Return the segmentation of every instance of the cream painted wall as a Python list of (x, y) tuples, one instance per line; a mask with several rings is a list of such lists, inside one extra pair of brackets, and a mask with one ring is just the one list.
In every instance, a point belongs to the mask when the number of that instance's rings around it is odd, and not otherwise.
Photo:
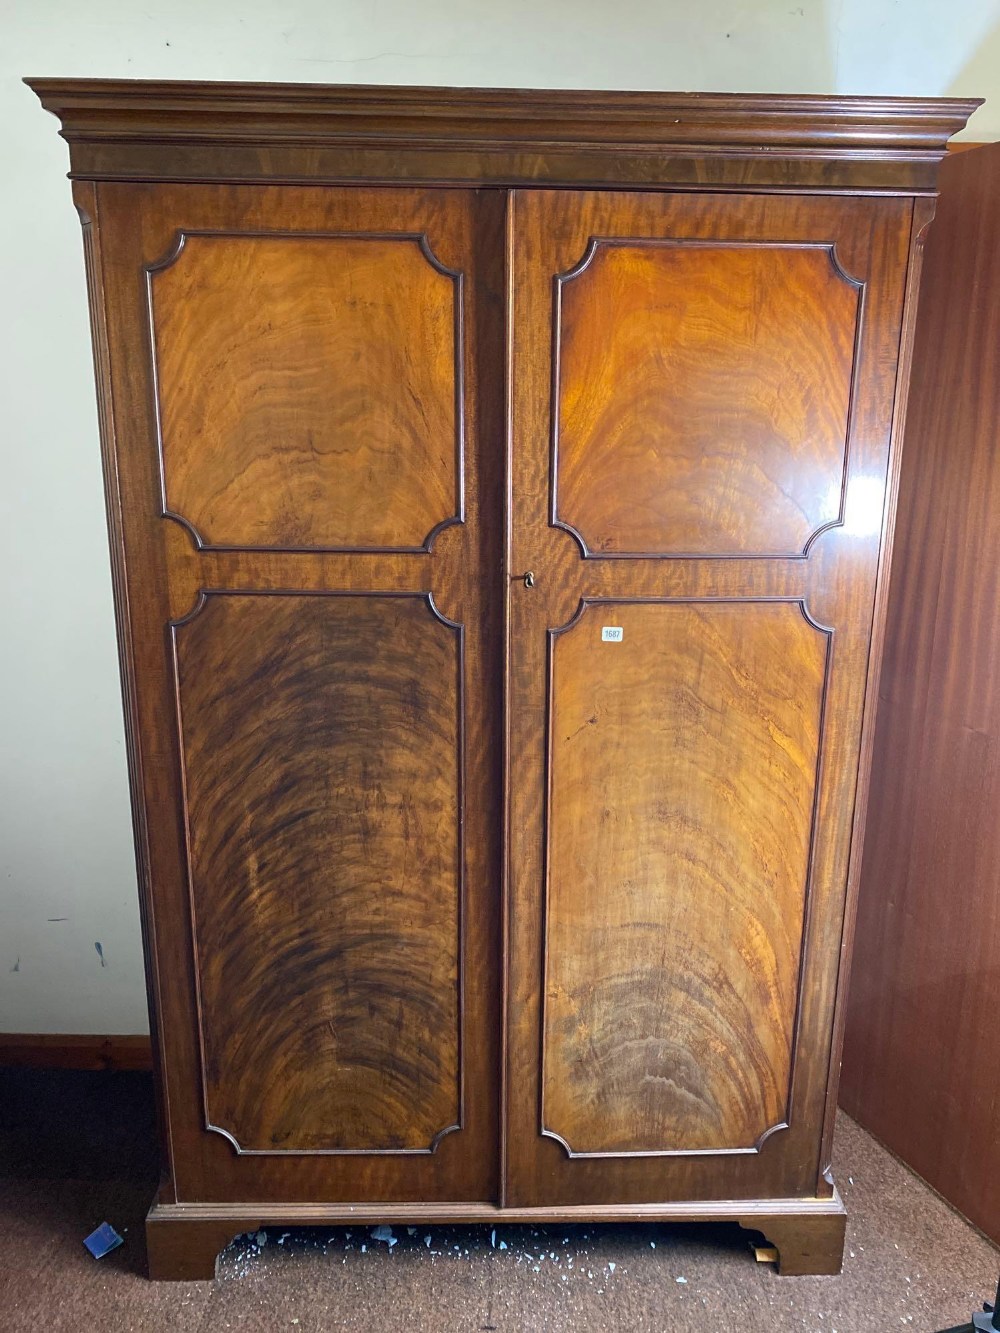
[(1000, 0), (757, 0), (673, 0), (509, 0), (505, 3), (383, 0), (351, 4), (338, 0), (176, 0), (160, 6), (127, 0), (1, 0), (0, 113), (4, 198), (0, 219), (0, 860), (0, 1031), (133, 1033), (146, 1030), (146, 1016), (80, 236), (66, 181), (67, 155), (54, 122), (19, 81), (22, 75), (52, 75), (825, 92), (982, 95), (994, 100), (975, 117), (969, 138), (1000, 139)]

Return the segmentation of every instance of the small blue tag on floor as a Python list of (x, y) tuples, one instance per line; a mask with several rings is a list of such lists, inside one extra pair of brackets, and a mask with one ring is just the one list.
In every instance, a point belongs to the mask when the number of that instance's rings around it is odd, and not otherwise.
[(124, 1243), (123, 1238), (108, 1223), (104, 1222), (84, 1240), (84, 1244), (95, 1259), (99, 1259), (108, 1253)]

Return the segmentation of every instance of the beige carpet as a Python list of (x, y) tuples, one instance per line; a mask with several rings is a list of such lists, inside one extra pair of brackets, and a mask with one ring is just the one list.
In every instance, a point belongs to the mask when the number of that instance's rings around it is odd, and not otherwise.
[[(368, 1333), (461, 1333), (534, 1331), (661, 1333), (731, 1329), (749, 1333), (807, 1329), (838, 1333), (874, 1333), (901, 1327), (928, 1332), (963, 1322), (995, 1290), (1000, 1254), (845, 1116), (837, 1128), (836, 1171), (850, 1213), (845, 1271), (840, 1278), (778, 1278), (770, 1265), (756, 1264), (747, 1235), (734, 1228), (628, 1227), (490, 1228), (394, 1228), (392, 1247), (363, 1229), (290, 1232), (274, 1228), (257, 1240), (243, 1238), (223, 1256), (217, 1283), (151, 1284), (143, 1276), (142, 1218), (151, 1194), (149, 1081), (142, 1075), (42, 1075), (0, 1070), (0, 1181), (0, 1333), (49, 1330), (168, 1330), (185, 1333), (225, 1330), (364, 1330)], [(80, 1244), (84, 1235), (105, 1218), (128, 1236), (126, 1246), (97, 1263)]]

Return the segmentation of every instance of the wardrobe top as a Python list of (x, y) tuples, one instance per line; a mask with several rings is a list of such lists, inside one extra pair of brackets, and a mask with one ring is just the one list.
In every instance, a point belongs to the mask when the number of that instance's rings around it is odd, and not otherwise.
[(961, 130), (980, 100), (835, 96), (505, 89), (34, 78), (25, 81), (61, 122), (74, 178), (105, 180), (347, 182), (463, 185), (822, 190), (911, 194), (934, 192), (937, 168), (950, 136)]

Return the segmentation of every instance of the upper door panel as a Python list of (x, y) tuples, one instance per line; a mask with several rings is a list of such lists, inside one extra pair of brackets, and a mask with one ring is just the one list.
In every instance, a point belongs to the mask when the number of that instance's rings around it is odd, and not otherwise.
[(284, 234), (182, 230), (165, 258), (147, 268), (157, 394), (164, 507), (189, 526), (203, 547), (290, 550), (416, 550), (426, 548), (443, 525), (460, 521), (462, 509), (462, 276), (436, 259), (426, 234), (345, 232)]
[(574, 531), (588, 557), (655, 555), (742, 556), (798, 555), (841, 511), (855, 340), (859, 323), (861, 286), (840, 269), (831, 245), (643, 238), (592, 238), (581, 263), (557, 280), (553, 487), (553, 520)]

